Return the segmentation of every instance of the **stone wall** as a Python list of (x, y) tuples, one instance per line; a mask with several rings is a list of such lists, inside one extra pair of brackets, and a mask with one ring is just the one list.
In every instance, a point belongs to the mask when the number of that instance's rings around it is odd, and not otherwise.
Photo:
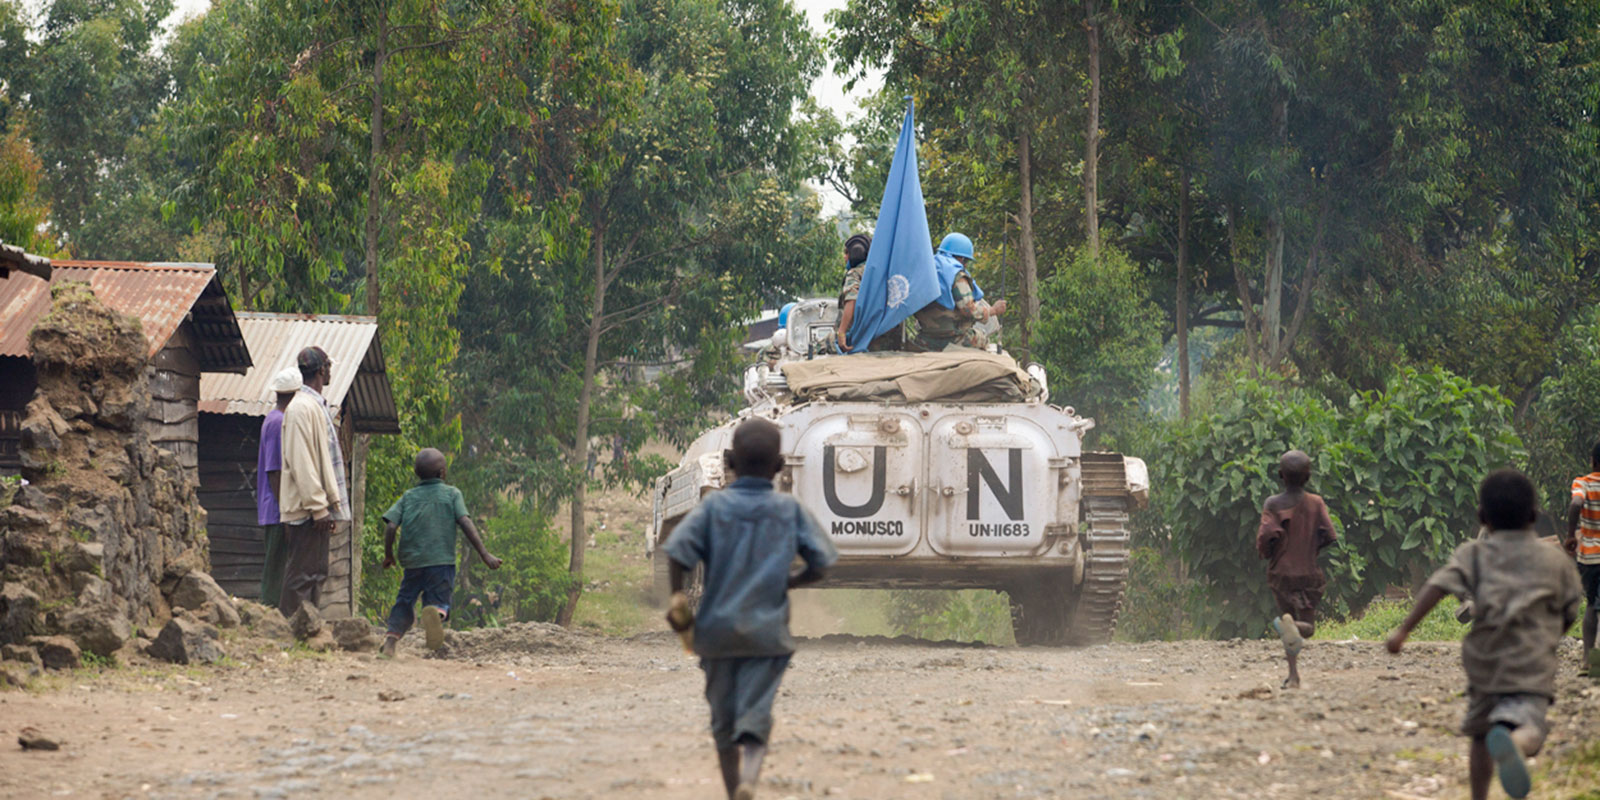
[(0, 645), (31, 646), (44, 654), (44, 637), (68, 636), (81, 649), (109, 658), (128, 644), (140, 627), (165, 625), (173, 615), (170, 600), (184, 576), (208, 570), (204, 512), (198, 502), (194, 480), (170, 452), (153, 446), (141, 423), (148, 414), (147, 345), (137, 320), (103, 306), (85, 283), (52, 285), (52, 310), (28, 336), (38, 376), (38, 388), (22, 422), (22, 477), (28, 481), (0, 511)]

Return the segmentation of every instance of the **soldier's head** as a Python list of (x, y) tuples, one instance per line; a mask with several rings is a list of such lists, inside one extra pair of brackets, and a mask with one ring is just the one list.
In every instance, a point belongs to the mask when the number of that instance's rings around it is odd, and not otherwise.
[(1280, 479), (1287, 488), (1296, 489), (1304, 487), (1309, 480), (1312, 468), (1310, 456), (1301, 450), (1290, 450), (1280, 458), (1279, 471)]
[(1479, 517), (1481, 522), (1495, 530), (1515, 530), (1527, 527), (1535, 522), (1537, 514), (1537, 491), (1530, 479), (1518, 470), (1507, 468), (1490, 473), (1479, 486)]
[(781, 432), (776, 425), (766, 419), (752, 418), (738, 425), (734, 431), (731, 449), (725, 451), (724, 458), (727, 466), (735, 475), (770, 479), (783, 468), (784, 460), (781, 454)]
[(425, 480), (444, 477), (446, 470), (446, 458), (441, 451), (431, 447), (420, 450), (416, 455), (414, 461), (414, 472), (419, 479)]
[(872, 239), (870, 235), (864, 234), (855, 234), (845, 241), (845, 253), (848, 267), (853, 267), (867, 259), (870, 249)]

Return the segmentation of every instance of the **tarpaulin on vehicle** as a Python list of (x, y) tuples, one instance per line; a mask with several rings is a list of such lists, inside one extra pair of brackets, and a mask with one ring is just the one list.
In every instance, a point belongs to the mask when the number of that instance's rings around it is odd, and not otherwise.
[(939, 401), (958, 402), (1021, 402), (1037, 394), (1038, 388), (1012, 357), (968, 348), (953, 348), (937, 353), (868, 353), (783, 363), (781, 368), (791, 391), (798, 397), (808, 399), (900, 401), (909, 402)]

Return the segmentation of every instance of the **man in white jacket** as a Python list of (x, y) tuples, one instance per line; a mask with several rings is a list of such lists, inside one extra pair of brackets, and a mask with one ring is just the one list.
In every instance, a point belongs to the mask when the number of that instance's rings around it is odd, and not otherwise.
[(321, 393), (331, 377), (331, 361), (321, 348), (307, 347), (298, 354), (297, 363), (304, 385), (284, 412), (282, 427), (282, 469), (278, 501), (288, 555), (278, 609), (288, 618), (306, 602), (315, 609), (320, 606), (321, 585), (328, 573), (329, 539), (337, 523), (350, 520), (348, 495), (337, 433), (327, 401)]

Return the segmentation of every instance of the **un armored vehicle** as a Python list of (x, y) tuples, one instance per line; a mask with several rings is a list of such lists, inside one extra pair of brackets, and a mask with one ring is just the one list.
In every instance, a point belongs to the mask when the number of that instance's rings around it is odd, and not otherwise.
[(646, 542), (654, 560), (658, 593), (666, 592), (667, 562), (661, 545), (705, 493), (725, 485), (722, 455), (738, 422), (751, 415), (769, 419), (781, 428), (786, 466), (775, 480), (776, 489), (793, 494), (817, 517), (841, 553), (822, 588), (995, 589), (1008, 594), (1018, 644), (1077, 645), (1106, 642), (1114, 631), (1128, 575), (1129, 513), (1147, 498), (1148, 479), (1144, 461), (1114, 453), (1084, 451), (1083, 438), (1095, 421), (1049, 402), (1045, 373), (1036, 364), (1023, 371), (1008, 355), (976, 351), (839, 355), (831, 353), (836, 311), (833, 300), (809, 300), (795, 307), (758, 364), (744, 376), (748, 406), (737, 419), (705, 432), (688, 448), (678, 467), (660, 479), (655, 487), (653, 525)]

